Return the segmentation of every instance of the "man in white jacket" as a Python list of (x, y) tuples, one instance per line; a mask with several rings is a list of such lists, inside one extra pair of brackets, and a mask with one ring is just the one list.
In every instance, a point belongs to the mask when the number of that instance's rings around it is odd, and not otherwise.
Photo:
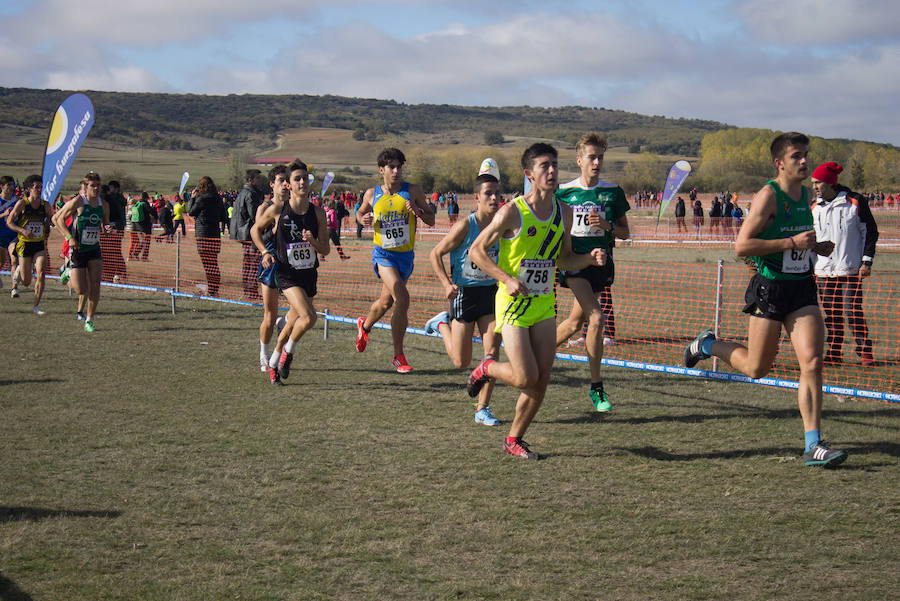
[(865, 197), (836, 182), (844, 167), (832, 161), (820, 165), (812, 172), (812, 185), (817, 197), (812, 211), (817, 240), (831, 241), (836, 245), (830, 256), (816, 256), (815, 271), (826, 322), (828, 347), (824, 359), (825, 364), (835, 365), (842, 363), (842, 349), (844, 338), (844, 321), (846, 313), (856, 346), (856, 351), (865, 366), (874, 366), (873, 342), (870, 338), (863, 310), (862, 279), (870, 275), (878, 234), (878, 229)]

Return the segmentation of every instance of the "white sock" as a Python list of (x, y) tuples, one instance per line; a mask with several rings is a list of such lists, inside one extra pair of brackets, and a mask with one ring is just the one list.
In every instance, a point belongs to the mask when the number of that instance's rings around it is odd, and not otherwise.
[(271, 356), (269, 360), (269, 366), (272, 368), (277, 368), (280, 356), (280, 353), (275, 352)]
[(261, 341), (260, 342), (260, 356), (268, 358), (270, 355), (270, 343), (265, 343)]
[(282, 330), (286, 324), (286, 317), (282, 315), (277, 318), (276, 323), (276, 327), (278, 331)]
[(293, 353), (293, 350), (295, 345), (295, 341), (294, 340), (289, 338), (284, 347), (284, 351), (288, 353), (289, 354)]

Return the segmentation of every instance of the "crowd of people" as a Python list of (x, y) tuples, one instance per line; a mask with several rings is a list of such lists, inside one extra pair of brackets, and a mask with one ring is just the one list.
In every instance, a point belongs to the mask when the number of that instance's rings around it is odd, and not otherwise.
[[(417, 223), (434, 226), (437, 203), (447, 204), (452, 228), (428, 255), (449, 307), (426, 322), (426, 332), (440, 336), (453, 366), (465, 370), (473, 360), (473, 335), (477, 324), (484, 352), (465, 382), (468, 395), (476, 399), (474, 421), (491, 427), (502, 424), (489, 407), (496, 379), (520, 391), (502, 450), (525, 460), (539, 457), (523, 439), (545, 397), (557, 346), (583, 330), (590, 371), (586, 397), (595, 411), (608, 412), (614, 407), (603, 382), (601, 363), (611, 319), (615, 240), (631, 236), (627, 214), (631, 207), (621, 186), (600, 179), (607, 142), (599, 133), (587, 133), (576, 144), (577, 179), (560, 184), (557, 150), (544, 142), (531, 145), (520, 159), (530, 190), (504, 203), (496, 161), (484, 159), (474, 183), (475, 211), (460, 221), (455, 195), (428, 199), (421, 187), (403, 180), (404, 153), (388, 147), (376, 157), (381, 182), (363, 193), (317, 198), (310, 191), (309, 167), (300, 160), (271, 168), (266, 179), (258, 169), (247, 170), (244, 187), (232, 196), (220, 192), (211, 178), (204, 175), (190, 194), (170, 200), (145, 193), (127, 200), (114, 180), (103, 186), (97, 173), (84, 176), (79, 193), (53, 207), (41, 199), (41, 176), (26, 177), (18, 199), (12, 177), (0, 178), (0, 250), (12, 260), (13, 292), (35, 279), (34, 313), (40, 315), (50, 224), (65, 233), (63, 281), (77, 294), (76, 318), (92, 333), (104, 274), (123, 279), (128, 274), (121, 253), (122, 235), (129, 231), (129, 260), (147, 261), (154, 220), (162, 224), (161, 240), (170, 240), (188, 216), (193, 218), (197, 247), (211, 296), (216, 296), (222, 281), (218, 263), (222, 233), (242, 243), (242, 288), (246, 297), (262, 301), (264, 313), (259, 329), (260, 367), (274, 386), (288, 379), (297, 343), (314, 324), (319, 264), (335, 246), (341, 259), (348, 259), (340, 244), (340, 225), (353, 203), (356, 223), (373, 231), (372, 269), (378, 285), (375, 301), (357, 321), (355, 349), (364, 353), (375, 325), (391, 310), (392, 369), (401, 374), (414, 372), (403, 347), (411, 309), (407, 282), (414, 270)], [(876, 364), (863, 310), (861, 279), (870, 276), (879, 234), (866, 197), (837, 184), (842, 167), (833, 161), (821, 164), (811, 174), (815, 198), (802, 183), (809, 175), (809, 138), (793, 131), (776, 137), (770, 148), (776, 175), (753, 196), (752, 209), (744, 216), (734, 194), (715, 196), (709, 214), (712, 227), (734, 237), (736, 253), (748, 257), (756, 269), (745, 294), (749, 324), (746, 344), (718, 339), (712, 330), (705, 330), (683, 351), (687, 368), (714, 356), (754, 379), (770, 372), (783, 329), (789, 336), (800, 366), (798, 402), (804, 430), (805, 465), (837, 465), (848, 453), (831, 447), (821, 436), (822, 365), (843, 363), (844, 322), (847, 318), (863, 366)], [(576, 300), (569, 315), (557, 320), (556, 286), (570, 288)], [(100, 234), (118, 236), (119, 250), (101, 254)], [(695, 226), (704, 219), (702, 205), (691, 190)], [(685, 230), (686, 202), (679, 196), (674, 213)], [(283, 318), (277, 317), (279, 292), (291, 307)], [(498, 356), (502, 338), (507, 360)]]

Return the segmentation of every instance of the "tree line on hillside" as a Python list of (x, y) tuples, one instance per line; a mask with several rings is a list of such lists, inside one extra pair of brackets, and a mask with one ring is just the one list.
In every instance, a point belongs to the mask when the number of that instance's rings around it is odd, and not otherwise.
[[(769, 148), (771, 142), (779, 132), (764, 129), (744, 128), (732, 128), (708, 134), (702, 140), (700, 151), (700, 162), (696, 180), (701, 184), (696, 187), (711, 190), (756, 190), (775, 174)], [(816, 165), (826, 161), (836, 161), (844, 167), (840, 182), (858, 191), (897, 188), (900, 184), (900, 149), (889, 145), (857, 141), (811, 137), (809, 160), (811, 172)]]
[[(352, 130), (356, 139), (378, 140), (387, 135), (408, 132), (437, 133), (454, 130), (481, 132), (500, 132), (504, 136), (524, 136), (558, 140), (572, 145), (584, 131), (600, 131), (607, 135), (611, 145), (666, 154), (697, 155), (703, 135), (728, 126), (714, 121), (690, 119), (674, 119), (600, 108), (576, 107), (477, 107), (425, 104), (406, 104), (388, 100), (351, 98), (329, 95), (242, 95), (212, 96), (189, 94), (89, 92), (98, 116), (91, 136), (129, 144), (139, 139), (147, 147), (191, 149), (187, 136), (198, 136), (231, 144), (243, 141), (250, 135), (272, 136), (286, 127), (332, 127)], [(0, 120), (6, 123), (31, 127), (46, 127), (56, 106), (70, 92), (17, 88), (0, 88)]]

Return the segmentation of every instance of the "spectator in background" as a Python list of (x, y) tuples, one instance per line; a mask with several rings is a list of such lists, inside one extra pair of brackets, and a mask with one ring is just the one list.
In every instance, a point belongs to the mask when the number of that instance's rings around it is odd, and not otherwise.
[(246, 173), (245, 183), (234, 202), (234, 209), (230, 225), (230, 234), (232, 239), (240, 241), (243, 246), (242, 285), (244, 296), (253, 300), (260, 300), (256, 277), (261, 256), (252, 241), (250, 235), (250, 230), (254, 224), (257, 210), (262, 201), (262, 191), (266, 182), (259, 169), (248, 169)]
[(364, 228), (363, 222), (356, 218), (357, 213), (362, 204), (363, 199), (363, 195), (360, 193), (354, 206), (354, 218), (356, 221), (356, 237), (361, 240), (362, 236), (363, 226)]
[(735, 230), (739, 232), (744, 220), (744, 213), (743, 211), (737, 202), (734, 203), (734, 208), (732, 212), (733, 221)]
[(455, 195), (448, 194), (448, 215), (449, 221), (451, 225), (455, 223), (458, 219), (460, 208), (457, 202)]
[(216, 186), (210, 177), (205, 176), (200, 179), (197, 188), (193, 191), (189, 207), (188, 214), (195, 218), (195, 234), (197, 241), (197, 248), (207, 279), (209, 296), (218, 296), (221, 276), (218, 264), (218, 256), (221, 247), (220, 234), (220, 224), (226, 219), (224, 206), (218, 193)]
[(827, 348), (823, 362), (833, 365), (841, 363), (845, 313), (848, 318), (850, 329), (855, 339), (856, 351), (865, 366), (874, 366), (873, 343), (870, 338), (863, 309), (862, 279), (870, 275), (879, 232), (865, 197), (836, 182), (844, 167), (832, 161), (821, 164), (812, 173), (812, 185), (817, 197), (812, 211), (817, 240), (834, 242), (834, 251), (828, 256), (817, 256), (815, 260), (815, 273), (827, 330)]
[(720, 232), (720, 228), (722, 216), (722, 205), (718, 196), (716, 196), (712, 202), (709, 213), (710, 221), (710, 233), (717, 236)]
[(180, 228), (181, 230), (182, 237), (186, 236), (186, 228), (184, 216), (187, 209), (187, 204), (183, 195), (180, 197), (176, 197), (176, 201), (173, 206), (173, 224), (176, 231)]
[(338, 252), (340, 259), (345, 260), (350, 259), (350, 256), (344, 253), (340, 243), (340, 223), (343, 217), (343, 213), (339, 213), (339, 208), (343, 208), (343, 205), (332, 199), (325, 202), (325, 212), (327, 223), (328, 236)]
[(111, 180), (108, 184), (108, 192), (104, 200), (109, 205), (110, 225), (112, 229), (104, 239), (103, 248), (104, 257), (103, 266), (103, 281), (116, 281), (120, 278), (124, 279), (127, 274), (127, 268), (121, 249), (126, 223), (126, 207), (127, 201), (121, 192), (120, 183), (116, 180)]
[(132, 229), (129, 250), (129, 260), (136, 260), (149, 261), (150, 237), (151, 237), (153, 220), (155, 216), (155, 212), (150, 202), (149, 195), (145, 190), (132, 207), (131, 217)]
[(678, 195), (675, 207), (675, 213), (677, 229), (679, 234), (682, 230), (686, 233), (688, 232), (685, 222), (686, 208), (684, 199)]
[(734, 207), (731, 195), (728, 195), (725, 199), (722, 208), (722, 216), (721, 221), (724, 234), (730, 239), (732, 239), (734, 235), (732, 224), (733, 224), (733, 211)]
[(700, 200), (695, 200), (693, 207), (693, 220), (692, 222), (695, 228), (696, 237), (700, 238), (702, 228), (704, 224), (704, 214), (701, 202)]
[(158, 211), (158, 217), (160, 225), (164, 232), (159, 236), (158, 240), (165, 238), (168, 243), (172, 243), (174, 240), (175, 228), (173, 218), (173, 209), (171, 204), (167, 199), (163, 199), (162, 207)]

